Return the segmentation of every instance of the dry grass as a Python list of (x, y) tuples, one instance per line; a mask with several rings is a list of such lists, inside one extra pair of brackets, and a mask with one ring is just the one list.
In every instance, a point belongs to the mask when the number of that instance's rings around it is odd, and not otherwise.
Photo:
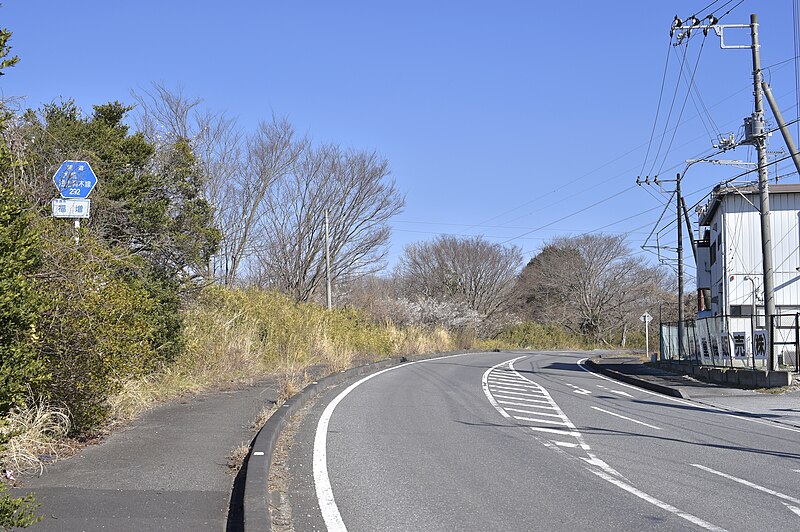
[(153, 404), (185, 394), (275, 375), (279, 381), (279, 405), (310, 383), (308, 371), (312, 366), (321, 366), (330, 371), (340, 371), (351, 367), (355, 360), (364, 361), (380, 359), (390, 355), (426, 354), (470, 347), (462, 344), (475, 339), (457, 338), (442, 328), (431, 330), (417, 327), (399, 328), (391, 324), (377, 325), (360, 312), (348, 309), (336, 309), (331, 312), (316, 304), (297, 304), (279, 293), (254, 290), (235, 290), (213, 287), (208, 289), (184, 313), (184, 337), (187, 348), (174, 362), (159, 372), (146, 378), (126, 383), (120, 393), (110, 399), (112, 418), (117, 422), (124, 422), (137, 417)]
[(38, 471), (40, 475), (44, 469), (44, 465), (72, 452), (74, 448), (66, 438), (70, 427), (69, 415), (65, 409), (57, 408), (41, 400), (28, 402), (31, 406), (25, 405), (11, 410), (4, 419), (5, 423), (1, 430), (6, 434), (11, 436), (0, 458), (0, 463), (4, 469), (21, 472)]
[(242, 442), (230, 452), (227, 460), (227, 464), (230, 470), (235, 473), (240, 470), (249, 453), (249, 444)]
[(275, 403), (270, 406), (262, 408), (262, 409), (256, 417), (251, 423), (249, 427), (250, 431), (257, 432), (262, 428), (272, 415), (279, 407), (277, 403)]

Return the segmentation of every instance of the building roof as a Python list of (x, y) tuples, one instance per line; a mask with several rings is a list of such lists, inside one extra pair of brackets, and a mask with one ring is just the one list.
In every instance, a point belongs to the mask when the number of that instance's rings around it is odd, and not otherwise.
[[(723, 183), (715, 187), (711, 194), (711, 198), (705, 207), (704, 211), (700, 214), (699, 225), (704, 226), (710, 225), (712, 219), (723, 198), (728, 195), (734, 194), (749, 195), (754, 195), (759, 193), (758, 186), (754, 184), (734, 186)], [(800, 184), (770, 184), (769, 189), (769, 195), (781, 194), (800, 193)]]

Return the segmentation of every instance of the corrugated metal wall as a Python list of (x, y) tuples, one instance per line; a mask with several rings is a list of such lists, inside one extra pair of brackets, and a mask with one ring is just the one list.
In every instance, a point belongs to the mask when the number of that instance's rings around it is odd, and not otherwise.
[[(727, 194), (714, 220), (724, 233), (724, 242), (718, 251), (717, 264), (725, 264), (725, 270), (712, 268), (712, 287), (720, 282), (724, 284), (725, 297), (718, 302), (721, 306), (726, 299), (729, 305), (750, 305), (752, 301), (752, 285), (745, 277), (750, 276), (756, 280), (756, 293), (761, 294), (762, 276), (760, 221), (758, 209), (760, 203), (757, 195)], [(800, 229), (798, 225), (798, 213), (800, 209), (800, 193), (770, 194), (770, 216), (773, 252), (774, 284), (776, 291), (776, 307), (797, 307), (800, 303), (800, 273), (796, 270), (800, 265)], [(727, 308), (717, 307), (717, 312), (726, 314)], [(764, 304), (759, 294), (759, 306)], [(715, 236), (712, 230), (712, 245)]]

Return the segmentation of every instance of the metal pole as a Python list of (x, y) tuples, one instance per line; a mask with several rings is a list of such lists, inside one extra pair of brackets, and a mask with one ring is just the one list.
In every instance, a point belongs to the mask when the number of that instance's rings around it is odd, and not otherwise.
[(761, 86), (763, 93), (766, 97), (784, 139), (786, 145), (789, 151), (798, 173), (800, 173), (800, 155), (798, 152), (775, 99), (769, 86), (765, 81), (761, 81)]
[(682, 234), (682, 215), (681, 192), (681, 174), (678, 172), (676, 183), (677, 224), (677, 242), (678, 264), (678, 356), (682, 361), (684, 334), (685, 334), (684, 325), (684, 303), (683, 298), (684, 284), (683, 261)]
[(80, 220), (81, 219), (74, 219), (74, 223), (75, 235), (74, 237), (76, 245), (80, 244), (79, 243)]
[(330, 273), (330, 244), (329, 227), (328, 212), (326, 209), (325, 214), (325, 246), (326, 268), (327, 305), (327, 309), (332, 310), (331, 278)]
[[(756, 138), (756, 145), (758, 156), (759, 189), (761, 208), (760, 218), (761, 222), (764, 302), (765, 304), (765, 321), (771, 336), (772, 332), (770, 325), (775, 312), (770, 217), (767, 162), (766, 137), (763, 132)], [(758, 23), (756, 14), (751, 14), (750, 19), (752, 50), (754, 93), (755, 106), (753, 118), (757, 122), (763, 123), (763, 107), (761, 87), (762, 76), (760, 66), (760, 47), (758, 39)], [(771, 347), (768, 356), (768, 370), (775, 370), (775, 357)], [(772, 345), (771, 338), (768, 344)]]
[(649, 347), (649, 324), (650, 320), (645, 319), (645, 326), (646, 346), (646, 352), (648, 359), (650, 358)]

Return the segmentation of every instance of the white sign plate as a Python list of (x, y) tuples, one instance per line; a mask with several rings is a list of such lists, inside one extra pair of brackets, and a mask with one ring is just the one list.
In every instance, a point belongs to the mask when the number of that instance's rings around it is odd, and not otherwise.
[(58, 218), (73, 218), (77, 219), (84, 218), (89, 218), (90, 206), (90, 199), (73, 199), (52, 199), (52, 216)]
[(653, 318), (652, 317), (649, 313), (645, 312), (640, 318), (641, 321), (645, 323), (647, 323), (651, 322)]

